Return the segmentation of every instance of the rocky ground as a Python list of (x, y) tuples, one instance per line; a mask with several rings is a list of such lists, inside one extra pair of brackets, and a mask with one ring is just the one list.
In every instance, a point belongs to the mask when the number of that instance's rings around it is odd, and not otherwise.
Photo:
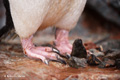
[[(0, 80), (120, 80), (120, 70), (116, 69), (115, 67), (111, 68), (106, 68), (102, 69), (97, 67), (98, 66), (89, 66), (85, 68), (80, 68), (78, 69), (72, 68), (67, 65), (55, 62), (50, 62), (49, 66), (41, 62), (41, 60), (37, 60), (28, 58), (28, 57), (23, 54), (21, 45), (20, 44), (19, 38), (17, 38), (13, 40), (5, 40), (0, 43)], [(70, 41), (72, 44), (74, 40), (78, 38), (81, 38), (85, 44), (86, 41), (87, 42), (98, 42), (110, 34), (106, 33), (98, 34), (90, 33), (87, 29), (83, 27), (78, 23), (78, 24), (75, 29), (73, 29), (70, 33)], [(54, 39), (54, 29), (47, 29), (46, 31), (40, 32), (35, 35), (34, 42), (35, 44), (39, 45), (47, 43), (51, 43)], [(106, 44), (104, 40), (103, 42)]]
[[(74, 69), (76, 68), (69, 67), (69, 65), (65, 65), (60, 63), (54, 62), (50, 62), (50, 64), (49, 65), (43, 64), (41, 60), (37, 60), (29, 58), (23, 53), (19, 38), (18, 37), (13, 40), (8, 37), (0, 42), (0, 80), (120, 80), (120, 70), (115, 68), (116, 67), (104, 68), (99, 68), (96, 66), (88, 66), (84, 68)], [(111, 29), (110, 26), (112, 24), (107, 23), (107, 25), (105, 24), (106, 22), (99, 16), (98, 15), (96, 16), (94, 12), (87, 8), (89, 7), (87, 6), (85, 11), (79, 21), (76, 27), (70, 33), (70, 38), (69, 36), (70, 42), (71, 43), (73, 43), (75, 39), (79, 38), (83, 40), (84, 43), (88, 42), (97, 43), (97, 45), (103, 45), (103, 49), (111, 48), (120, 49), (120, 36), (119, 29), (113, 29), (117, 26), (112, 25), (114, 26)], [(34, 43), (37, 45), (41, 45), (47, 43), (51, 43), (54, 39), (55, 28), (50, 28), (46, 30), (41, 32), (36, 33), (34, 39)], [(3, 20), (5, 16), (1, 16), (2, 12), (0, 15), (0, 25), (2, 25), (4, 24), (4, 20)], [(0, 11), (3, 12), (2, 9), (4, 8), (0, 8)], [(111, 46), (107, 44), (111, 43), (112, 42)], [(117, 41), (118, 41), (118, 43), (114, 43)], [(92, 0), (94, 1), (96, 0)]]

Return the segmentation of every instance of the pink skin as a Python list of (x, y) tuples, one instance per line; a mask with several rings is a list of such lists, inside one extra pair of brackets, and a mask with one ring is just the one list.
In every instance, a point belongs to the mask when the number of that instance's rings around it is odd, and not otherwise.
[[(49, 60), (54, 60), (58, 61), (62, 63), (65, 63), (63, 59), (56, 53), (54, 53), (58, 50), (54, 49), (53, 51), (53, 48), (49, 47), (45, 47), (39, 46), (41, 47), (35, 47), (32, 41), (33, 36), (30, 37), (25, 39), (26, 38), (21, 38), (22, 48), (23, 46), (24, 52), (28, 57), (30, 57), (40, 59), (44, 62), (44, 63), (49, 64)], [(55, 41), (56, 47), (60, 52), (61, 55), (67, 56), (68, 55), (69, 57), (72, 49), (72, 45), (69, 43), (68, 38), (69, 31), (61, 29), (58, 29), (56, 32), (56, 40)]]
[(54, 41), (57, 49), (59, 50), (62, 55), (66, 56), (67, 54), (69, 57), (72, 50), (72, 45), (70, 44), (68, 39), (69, 31), (68, 31), (64, 29), (57, 29), (56, 32), (56, 37), (55, 35), (56, 39), (55, 41)]
[(59, 55), (53, 52), (51, 47), (35, 47), (32, 42), (32, 40), (33, 36), (30, 37), (25, 39), (21, 39), (23, 50), (24, 48), (24, 53), (29, 57), (40, 59), (47, 64), (48, 64), (48, 60), (57, 60), (59, 57)]

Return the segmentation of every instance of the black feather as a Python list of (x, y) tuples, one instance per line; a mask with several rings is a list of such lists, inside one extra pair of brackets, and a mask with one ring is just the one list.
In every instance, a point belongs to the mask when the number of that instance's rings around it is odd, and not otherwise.
[(13, 29), (14, 29), (14, 26), (13, 21), (11, 15), (10, 6), (9, 5), (9, 1), (7, 0), (3, 0), (4, 6), (6, 10), (6, 25), (1, 28), (0, 31), (0, 41), (3, 35), (5, 39), (5, 37), (7, 37), (9, 32)]

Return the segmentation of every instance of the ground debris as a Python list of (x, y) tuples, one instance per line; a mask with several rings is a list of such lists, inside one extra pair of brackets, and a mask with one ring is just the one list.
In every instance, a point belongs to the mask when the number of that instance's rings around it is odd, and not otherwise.
[(87, 61), (89, 65), (97, 65), (102, 63), (102, 62), (98, 56), (97, 58), (94, 54), (90, 54), (92, 55), (89, 55), (87, 59), (89, 59)]
[(70, 58), (69, 59), (67, 63), (70, 64), (68, 65), (74, 68), (85, 67), (87, 66), (87, 60), (84, 58), (79, 58), (73, 56)]
[[(74, 68), (85, 67), (89, 64), (91, 66), (98, 66), (100, 68), (104, 68), (115, 67), (119, 69), (120, 67), (120, 50), (118, 49), (112, 49), (108, 48), (108, 51), (106, 48), (106, 51), (103, 51), (103, 47), (101, 45), (99, 46), (95, 45), (97, 44), (92, 43), (86, 44), (85, 42), (84, 46), (81, 39), (76, 39), (73, 44), (73, 50), (72, 48), (71, 58), (69, 58), (67, 62), (69, 65), (69, 66)], [(91, 45), (92, 49), (90, 47)]]
[(87, 57), (88, 61), (87, 61), (89, 65), (98, 65), (99, 68), (103, 68), (114, 67), (120, 64), (119, 63), (118, 61), (117, 65), (116, 64), (116, 59), (120, 59), (120, 58), (119, 54), (120, 56), (120, 51), (118, 50), (108, 50), (104, 52), (101, 52), (94, 49), (91, 50), (93, 51), (89, 50), (92, 54), (88, 54), (88, 59)]
[(71, 56), (73, 56), (81, 58), (86, 58), (87, 57), (87, 53), (85, 48), (83, 44), (81, 39), (76, 39), (73, 44), (73, 46)]
[(109, 58), (103, 58), (105, 59), (101, 61), (103, 62), (97, 66), (100, 68), (101, 68), (114, 67), (115, 65), (115, 60), (107, 59)]
[(110, 59), (117, 60), (115, 59), (120, 59), (120, 50), (116, 49), (109, 49), (104, 52), (105, 53), (105, 57), (106, 57)]
[(87, 58), (86, 60), (87, 56), (87, 52), (83, 44), (81, 39), (76, 39), (73, 44), (73, 46), (71, 54), (71, 58), (68, 59), (67, 62), (69, 65), (70, 66), (74, 68), (85, 67), (87, 66)]

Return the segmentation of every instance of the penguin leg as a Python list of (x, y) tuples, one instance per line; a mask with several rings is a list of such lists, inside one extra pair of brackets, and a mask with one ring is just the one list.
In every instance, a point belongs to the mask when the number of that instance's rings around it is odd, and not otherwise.
[(35, 47), (33, 43), (32, 44), (32, 40), (33, 36), (30, 37), (25, 39), (23, 37), (21, 40), (22, 45), (24, 52), (27, 56), (32, 58), (41, 59), (44, 63), (48, 65), (49, 63), (49, 61), (56, 61), (61, 63), (66, 64), (64, 60), (59, 56), (59, 51), (57, 49), (50, 47), (45, 47), (39, 46), (41, 47)]
[(72, 50), (72, 44), (70, 44), (68, 39), (69, 31), (67, 30), (58, 28), (56, 31), (56, 37), (55, 35), (56, 40), (54, 41), (56, 48), (60, 51), (61, 55), (68, 57), (70, 57), (70, 54)]

